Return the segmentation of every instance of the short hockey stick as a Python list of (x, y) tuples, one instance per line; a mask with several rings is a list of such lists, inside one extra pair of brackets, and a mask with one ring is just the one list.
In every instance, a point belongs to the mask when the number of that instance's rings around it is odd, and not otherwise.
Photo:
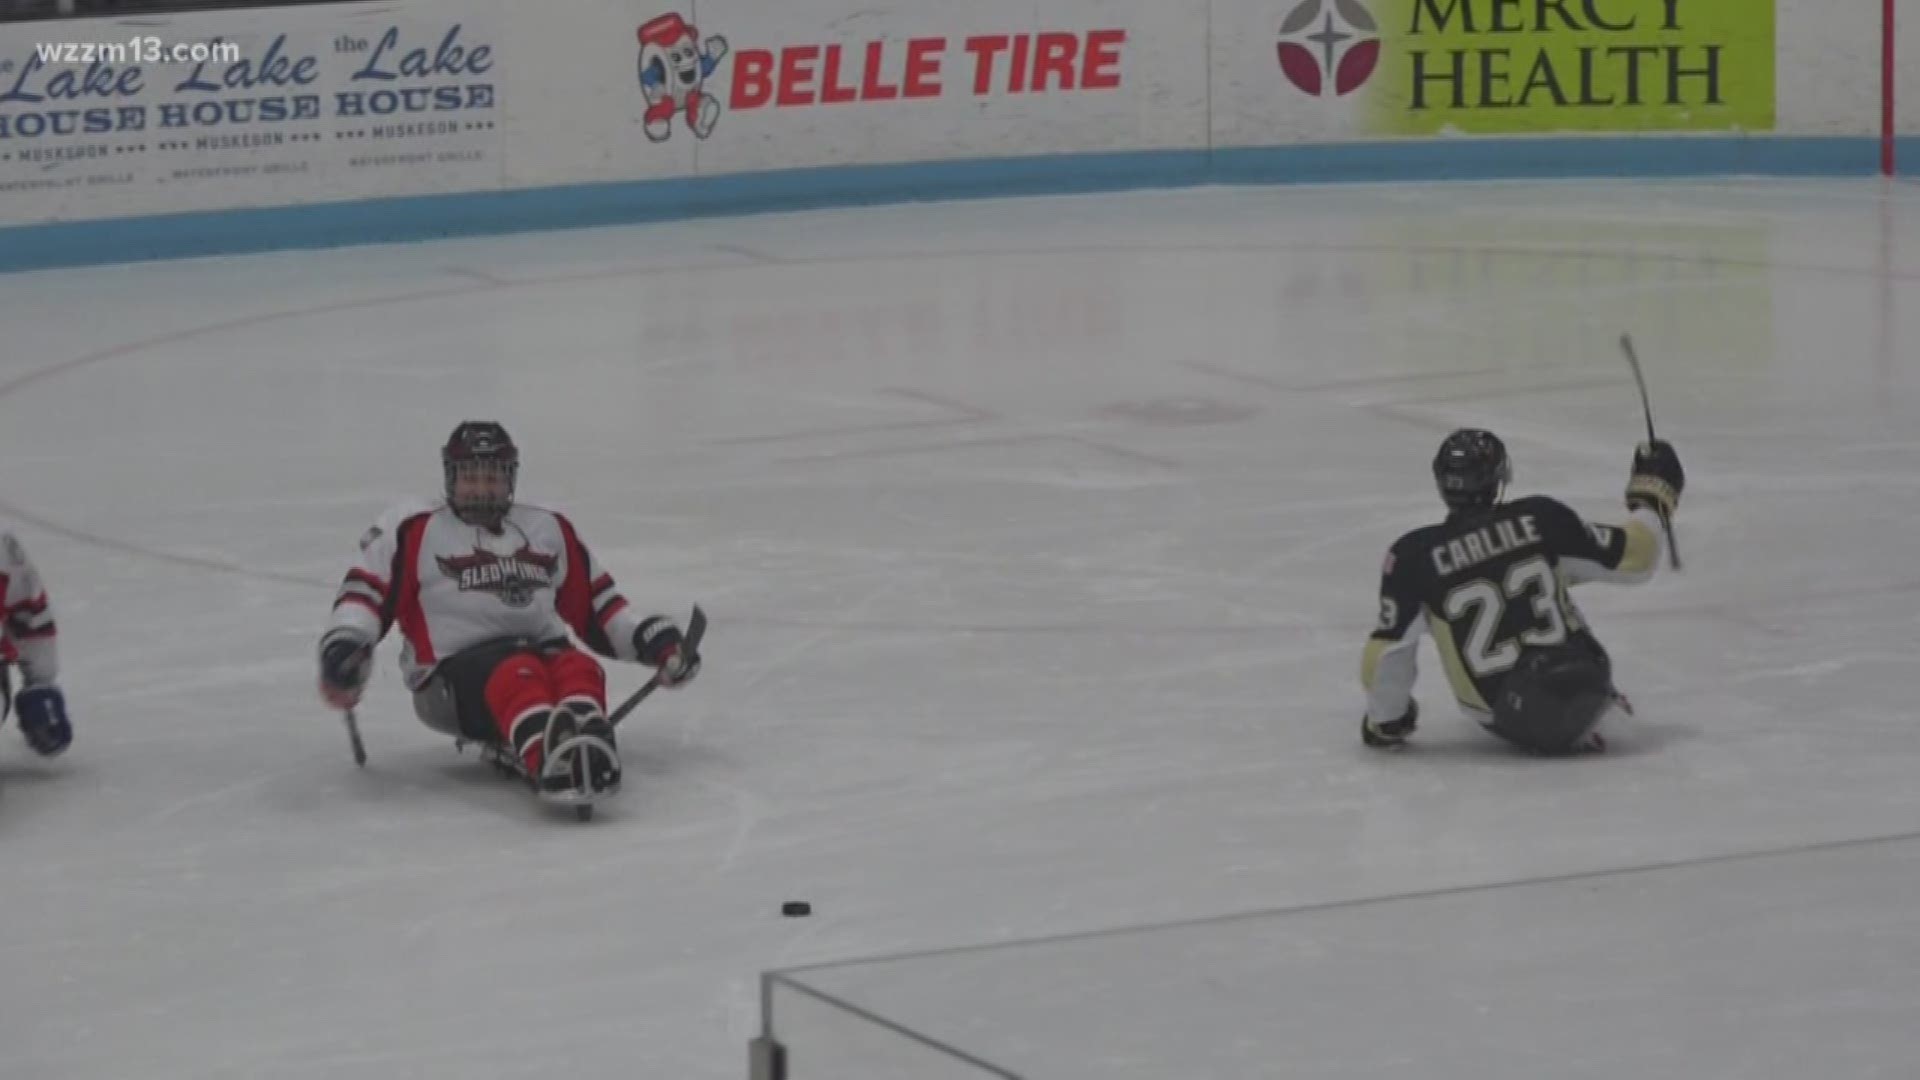
[[(656, 675), (623, 702), (611, 715), (608, 720), (610, 726), (617, 726), (642, 702), (660, 687), (660, 676)], [(687, 648), (697, 651), (705, 632), (707, 620), (703, 610), (696, 604), (692, 610), (684, 637)]]
[[(1620, 344), (1635, 378), (1643, 407), (1649, 443), (1656, 441), (1649, 395), (1640, 363), (1630, 335), (1624, 332), (1620, 339)], [(1681, 570), (1683, 565), (1677, 546), (1677, 542), (1670, 517), (1664, 510), (1660, 510), (1659, 515), (1666, 537), (1670, 563), (1675, 571)]]
[(354, 710), (350, 708), (343, 712), (343, 718), (350, 740), (352, 750), (355, 761), (358, 766), (364, 767), (367, 761), (367, 756), (358, 727), (356, 714)]

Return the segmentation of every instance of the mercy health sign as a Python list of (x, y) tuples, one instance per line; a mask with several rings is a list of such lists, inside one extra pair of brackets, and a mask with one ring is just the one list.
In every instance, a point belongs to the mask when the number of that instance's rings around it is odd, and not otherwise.
[[(1032, 0), (544, 0), (407, 0), (212, 11), (162, 18), (41, 21), (0, 25), (0, 225), (352, 200), (401, 195), (532, 189), (807, 168), (1121, 152), (1595, 134), (1872, 135), (1878, 119), (1878, 16), (1864, 0)], [(136, 36), (238, 47), (206, 60), (165, 64), (45, 49), (67, 41), (121, 42)]]
[(1453, 131), (1484, 134), (1556, 131), (1770, 130), (1775, 119), (1775, 15), (1769, 3), (1698, 0), (1299, 0), (1281, 21), (1276, 48), (1279, 66), (1293, 88), (1316, 98), (1355, 98), (1357, 126), (1369, 134), (1422, 135)]

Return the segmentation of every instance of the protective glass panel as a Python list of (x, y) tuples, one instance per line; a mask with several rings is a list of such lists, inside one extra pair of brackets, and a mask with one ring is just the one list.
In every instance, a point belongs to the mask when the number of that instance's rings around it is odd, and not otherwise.
[(1241, 1080), (1253, 1076), (1311, 1080), (1536, 1080), (1543, 1076), (1616, 1080), (1656, 1076), (1726, 1078), (1894, 1075), (1920, 1060), (1920, 927), (1909, 900), (1920, 893), (1920, 842), (1905, 840), (1810, 848), (1774, 856), (1709, 861), (1666, 869), (1586, 877), (819, 968), (784, 975), (1030, 1080)]

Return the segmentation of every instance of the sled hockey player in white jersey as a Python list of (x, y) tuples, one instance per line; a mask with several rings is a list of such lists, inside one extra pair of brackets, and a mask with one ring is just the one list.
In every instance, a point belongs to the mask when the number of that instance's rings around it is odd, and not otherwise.
[[(35, 752), (44, 757), (58, 756), (72, 744), (72, 730), (63, 693), (56, 683), (58, 672), (57, 632), (53, 612), (39, 574), (19, 541), (9, 532), (0, 534), (0, 665), (0, 702), (10, 697), (23, 738)], [(7, 672), (16, 665), (20, 670), (23, 686), (19, 693), (10, 695)]]
[(361, 559), (345, 576), (319, 647), (320, 689), (325, 702), (342, 710), (355, 707), (370, 674), (373, 647), (395, 625), (404, 639), (401, 664), (417, 717), (431, 729), (491, 748), (498, 760), (518, 769), (546, 800), (581, 807), (617, 791), (622, 773), (612, 727), (606, 717), (605, 676), (598, 662), (574, 645), (569, 630), (595, 654), (654, 666), (662, 687), (681, 686), (697, 674), (701, 658), (676, 624), (665, 616), (638, 617), (563, 514), (513, 501), (519, 451), (496, 421), (467, 421), (457, 427), (442, 450), (446, 498), (435, 504), (396, 507), (385, 514), (361, 539)]

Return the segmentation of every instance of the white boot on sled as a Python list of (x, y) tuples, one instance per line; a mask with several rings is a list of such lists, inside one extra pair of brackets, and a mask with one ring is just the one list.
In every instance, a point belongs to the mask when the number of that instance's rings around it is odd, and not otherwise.
[(622, 773), (613, 730), (596, 706), (570, 702), (553, 712), (544, 740), (544, 761), (535, 788), (547, 802), (575, 807), (585, 817), (593, 804), (618, 792)]

